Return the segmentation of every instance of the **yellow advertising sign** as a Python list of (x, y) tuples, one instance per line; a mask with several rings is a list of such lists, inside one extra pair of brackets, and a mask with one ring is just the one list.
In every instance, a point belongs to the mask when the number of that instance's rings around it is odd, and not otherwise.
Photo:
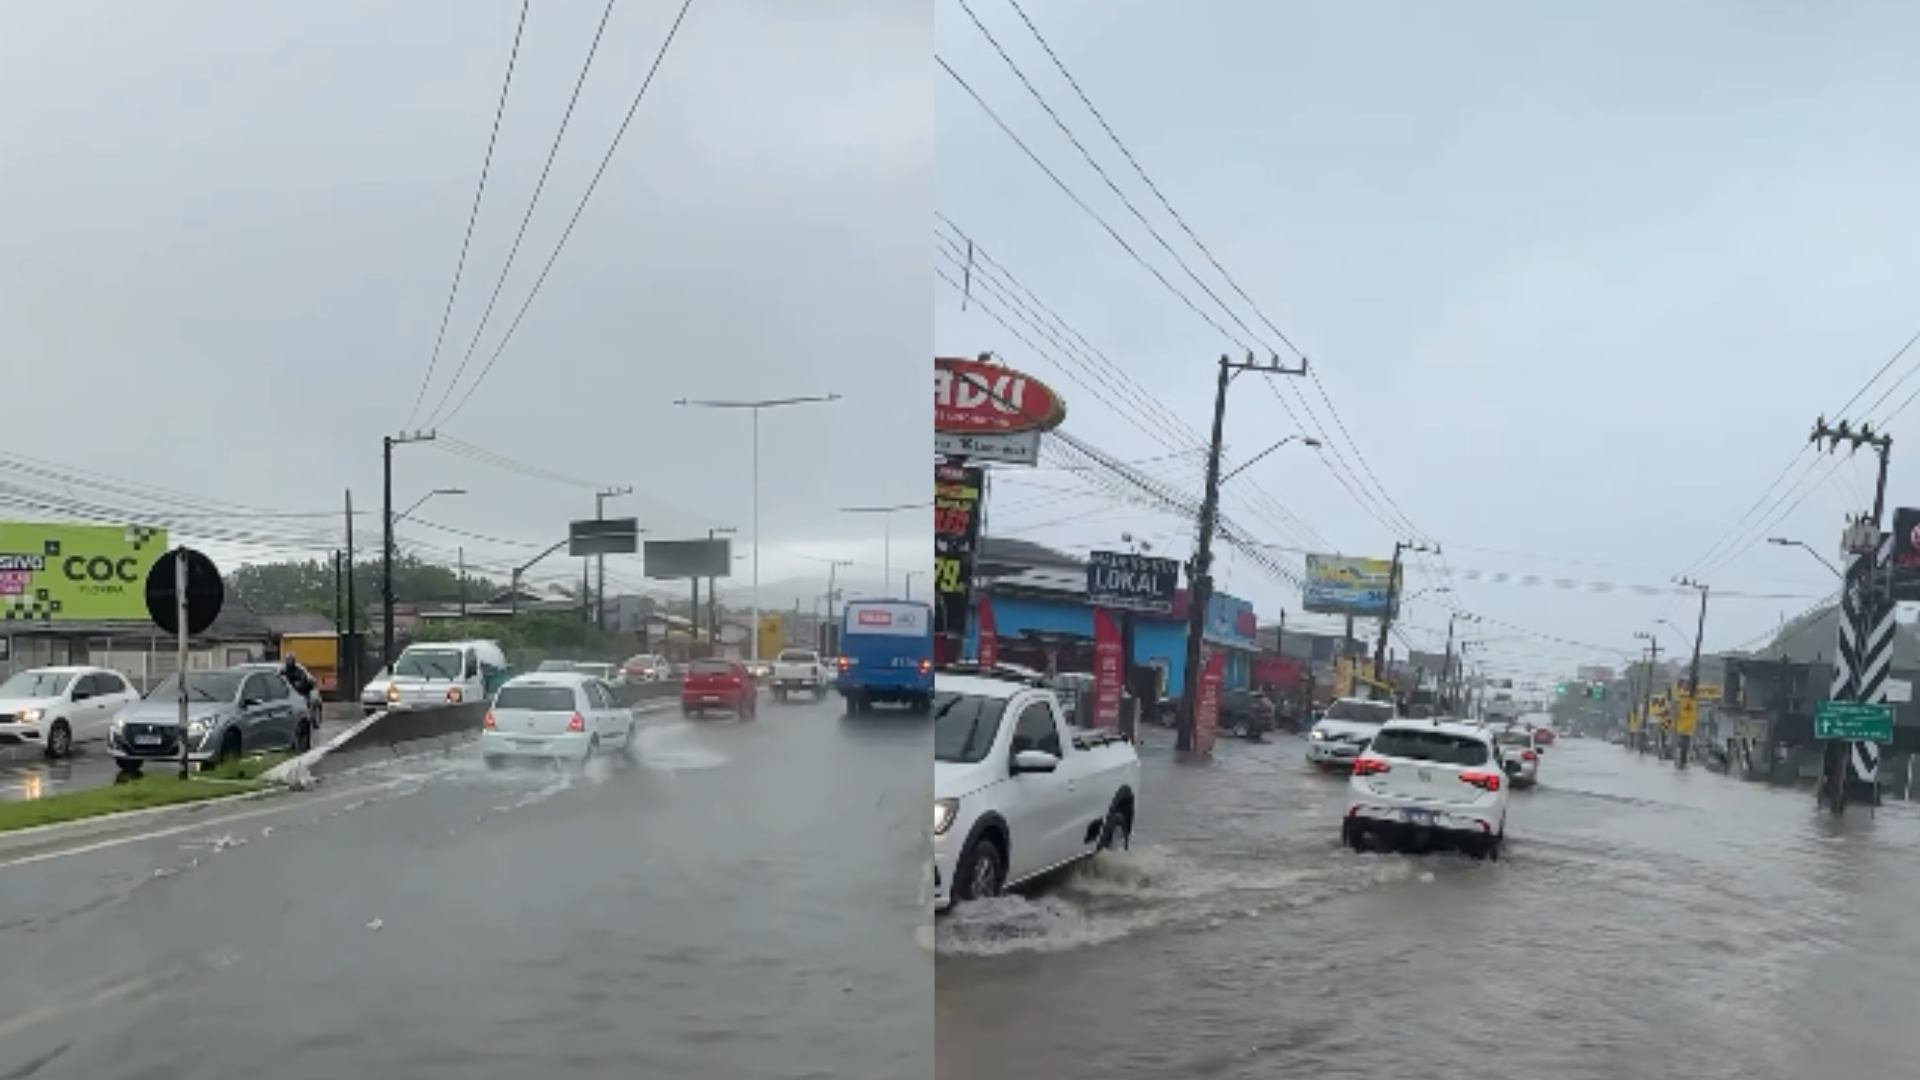
[(1677, 717), (1675, 728), (1677, 734), (1684, 736), (1692, 736), (1696, 729), (1698, 704), (1692, 697), (1680, 697), (1677, 703)]
[(783, 620), (779, 614), (763, 612), (759, 628), (758, 655), (759, 659), (770, 659), (778, 654), (785, 646), (785, 640)]
[(1723, 700), (1723, 691), (1721, 686), (1714, 684), (1702, 684), (1695, 695), (1696, 699), (1701, 701), (1714, 702)]
[(148, 621), (144, 584), (152, 564), (169, 550), (167, 531), (147, 527), (0, 522), (0, 620), (7, 622)]

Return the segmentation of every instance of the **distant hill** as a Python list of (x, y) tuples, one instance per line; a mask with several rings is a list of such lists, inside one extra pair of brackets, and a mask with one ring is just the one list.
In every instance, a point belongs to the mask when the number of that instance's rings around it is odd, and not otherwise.
[[(827, 582), (824, 574), (817, 578), (792, 578), (762, 582), (759, 591), (762, 610), (792, 610), (797, 605), (802, 612), (811, 612), (817, 600), (825, 594)], [(841, 575), (835, 581), (843, 599), (876, 596), (883, 594), (881, 576), (854, 573)], [(750, 578), (732, 578), (720, 587), (721, 601), (733, 607), (744, 607), (751, 603), (752, 593)], [(923, 592), (928, 587), (924, 575), (916, 576), (914, 585)], [(900, 575), (897, 571), (894, 578), (895, 592), (904, 587)]]

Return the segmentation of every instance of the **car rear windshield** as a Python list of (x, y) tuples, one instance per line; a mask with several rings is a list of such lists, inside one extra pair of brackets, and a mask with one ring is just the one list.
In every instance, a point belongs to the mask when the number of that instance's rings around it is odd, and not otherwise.
[(495, 708), (543, 712), (573, 712), (576, 707), (574, 689), (570, 686), (528, 684), (510, 685), (500, 689), (495, 704)]
[(935, 761), (953, 763), (976, 763), (984, 759), (994, 743), (1006, 703), (1001, 699), (975, 695), (936, 692), (933, 705), (935, 749)]
[(811, 663), (816, 662), (817, 656), (814, 652), (788, 650), (779, 654), (778, 661), (786, 663)]
[(1517, 730), (1507, 730), (1496, 734), (1496, 741), (1503, 746), (1510, 746), (1531, 747), (1533, 740), (1531, 734), (1525, 731)]
[(724, 676), (734, 674), (734, 669), (730, 663), (722, 661), (696, 661), (690, 665), (688, 670), (691, 675), (712, 676), (717, 675)]
[(1394, 717), (1394, 708), (1390, 703), (1343, 700), (1335, 700), (1326, 711), (1323, 718), (1353, 722), (1381, 724)]
[(1488, 746), (1479, 739), (1438, 730), (1387, 728), (1375, 736), (1372, 742), (1372, 753), (1383, 756), (1461, 766), (1477, 766), (1486, 764), (1490, 756)]

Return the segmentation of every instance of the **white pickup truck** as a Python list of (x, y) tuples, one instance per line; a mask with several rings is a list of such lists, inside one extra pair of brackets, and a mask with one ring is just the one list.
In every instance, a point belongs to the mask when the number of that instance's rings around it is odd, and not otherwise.
[(769, 682), (776, 700), (786, 701), (792, 693), (805, 693), (818, 702), (827, 695), (830, 679), (827, 667), (817, 652), (811, 650), (787, 649), (779, 653), (773, 664)]
[(988, 898), (1108, 849), (1127, 847), (1135, 821), (1141, 767), (1133, 746), (1114, 731), (1073, 728), (1065, 723), (1057, 695), (1027, 673), (963, 666), (936, 672), (933, 707), (935, 739), (933, 843), (936, 911), (957, 901)]

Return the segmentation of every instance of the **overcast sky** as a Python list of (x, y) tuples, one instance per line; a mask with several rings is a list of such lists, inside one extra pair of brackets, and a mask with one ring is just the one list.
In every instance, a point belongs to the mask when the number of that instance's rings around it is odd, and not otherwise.
[[(1693, 598), (1489, 582), (1494, 572), (1657, 588), (1690, 571), (1727, 595), (1709, 609), (1708, 649), (1745, 644), (1832, 590), (1832, 576), (1805, 551), (1767, 545), (1768, 535), (1808, 541), (1832, 561), (1845, 514), (1870, 504), (1873, 472), (1866, 461), (1808, 472), (1810, 453), (1739, 530), (1736, 526), (1803, 447), (1816, 416), (1886, 419), (1920, 382), (1919, 348), (1842, 414), (1837, 411), (1920, 327), (1914, 264), (1920, 207), (1910, 193), (1919, 160), (1908, 106), (1920, 93), (1909, 44), (1920, 31), (1920, 8), (1900, 3), (1373, 3), (1026, 0), (1027, 12), (1157, 185), (1265, 314), (1310, 358), (1333, 406), (1305, 379), (1282, 390), (1316, 437), (1295, 393), (1302, 390), (1357, 488), (1374, 473), (1390, 499), (1363, 508), (1319, 457), (1297, 445), (1277, 451), (1228, 487), (1227, 512), (1270, 543), (1386, 557), (1395, 539), (1439, 541), (1446, 559), (1417, 559), (1407, 589), (1452, 585), (1407, 607), (1415, 645), (1440, 648), (1451, 603), (1490, 621), (1466, 630), (1501, 667), (1554, 673), (1609, 654), (1567, 642), (1628, 650), (1664, 617), (1693, 633)], [(938, 0), (937, 50), (1067, 184), (1229, 335), (1204, 322), (1055, 186), (948, 76), (937, 69), (938, 210), (1191, 431), (1171, 448), (1144, 433), (1138, 407), (1108, 408), (1077, 382), (1060, 349), (1015, 319), (1039, 350), (996, 323), (982, 269), (969, 308), (936, 276), (937, 348), (948, 355), (995, 350), (1068, 396), (1068, 429), (1114, 456), (1141, 461), (1196, 444), (1210, 417), (1214, 359), (1244, 343), (1295, 359), (1169, 220), (1004, 0), (967, 0), (1078, 137), (1189, 264), (1258, 334), (1229, 322), (1113, 194), (1025, 90), (955, 0)], [(1192, 530), (1174, 517), (1089, 494), (1072, 475), (1044, 468), (1000, 479), (992, 527), (1074, 550), (1114, 545), (1124, 529), (1184, 558)], [(1229, 398), (1228, 449), (1243, 458), (1299, 427), (1253, 378), (1241, 378)], [(1298, 592), (1224, 554), (1225, 587), (1256, 602), (1263, 619), (1298, 618)], [(1198, 492), (1198, 456), (1145, 466)], [(1920, 445), (1920, 408), (1892, 420), (1896, 448)], [(1914, 473), (1896, 457), (1889, 506), (1899, 505)], [(1683, 635), (1659, 625), (1666, 649), (1685, 651)]]
[[(288, 512), (331, 511), (350, 487), (361, 507), (378, 508), (380, 436), (427, 424), (474, 337), (603, 12), (598, 0), (533, 4), (466, 273), (432, 385), (413, 414), (451, 285), (521, 7), (519, 0), (289, 0), (91, 1), (10, 5), (0, 47), (0, 339), (8, 376), (7, 452), (135, 482), (120, 494), (6, 472), (0, 513), (45, 518), (19, 491), (80, 493), (131, 515), (154, 486), (170, 489), (168, 513), (213, 524), (174, 530), (233, 559), (339, 546), (339, 527), (309, 518), (206, 514), (208, 501)], [(420, 518), (486, 539), (403, 525), (404, 541), (499, 568), (523, 560), (594, 510), (594, 485), (632, 485), (635, 495), (608, 504), (666, 539), (733, 525), (747, 550), (752, 502), (749, 416), (676, 409), (675, 399), (840, 394), (839, 403), (766, 413), (761, 432), (762, 579), (825, 576), (824, 558), (856, 559), (856, 576), (880, 577), (882, 524), (836, 508), (928, 498), (924, 460), (897, 451), (927, 439), (924, 296), (914, 285), (931, 182), (926, 13), (889, 0), (696, 2), (609, 170), (533, 306), (492, 369), (481, 376), (584, 193), (679, 5), (617, 2), (552, 176), (489, 326), (434, 426), (463, 445), (404, 446), (394, 468), (397, 509), (439, 486), (470, 491), (423, 508)], [(614, 561), (615, 583), (639, 581), (638, 557)], [(896, 563), (930, 564), (925, 550), (895, 548)], [(361, 520), (360, 544), (372, 551), (377, 514)], [(927, 531), (926, 514), (895, 529)]]

